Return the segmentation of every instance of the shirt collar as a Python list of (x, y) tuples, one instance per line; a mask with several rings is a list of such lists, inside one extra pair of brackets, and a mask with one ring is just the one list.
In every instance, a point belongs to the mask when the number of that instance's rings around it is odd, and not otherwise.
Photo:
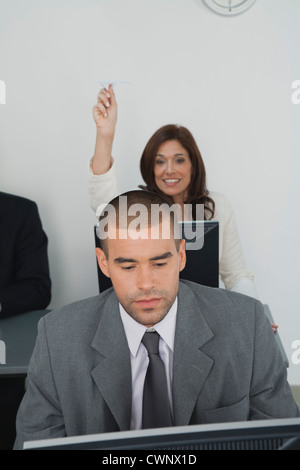
[[(135, 357), (137, 353), (139, 347), (143, 336), (147, 329), (145, 326), (135, 321), (124, 309), (120, 303), (119, 305), (120, 313), (124, 328), (128, 344), (131, 354)], [(177, 296), (171, 308), (162, 321), (153, 326), (153, 329), (155, 329), (166, 343), (171, 350), (174, 351), (174, 342), (176, 322), (177, 308), (177, 302)]]

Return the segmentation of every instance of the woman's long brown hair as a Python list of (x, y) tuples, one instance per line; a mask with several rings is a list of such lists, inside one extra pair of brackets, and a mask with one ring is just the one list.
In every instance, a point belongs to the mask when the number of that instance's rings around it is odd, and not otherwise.
[(172, 197), (168, 197), (156, 185), (154, 173), (155, 158), (159, 148), (163, 143), (169, 140), (178, 140), (188, 153), (192, 164), (191, 179), (185, 204), (192, 204), (192, 213), (194, 220), (196, 217), (196, 204), (204, 204), (205, 220), (209, 212), (210, 219), (214, 217), (215, 205), (213, 199), (209, 197), (209, 193), (206, 187), (206, 171), (202, 157), (194, 138), (188, 129), (180, 125), (169, 124), (160, 128), (155, 132), (146, 145), (140, 160), (140, 171), (147, 186), (138, 186), (142, 189), (152, 191), (161, 194), (172, 202)]

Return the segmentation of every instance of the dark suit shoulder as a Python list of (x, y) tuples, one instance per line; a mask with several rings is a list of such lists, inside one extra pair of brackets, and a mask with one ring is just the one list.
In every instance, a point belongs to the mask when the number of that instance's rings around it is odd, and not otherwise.
[(24, 197), (2, 192), (0, 192), (0, 198), (1, 204), (4, 203), (9, 205), (12, 207), (27, 206), (29, 207), (36, 206), (35, 202), (29, 199)]
[(11, 194), (0, 192), (0, 213), (8, 219), (16, 220), (16, 213), (19, 217), (24, 216), (29, 212), (33, 213), (38, 213), (37, 204), (33, 201), (29, 199), (19, 196)]

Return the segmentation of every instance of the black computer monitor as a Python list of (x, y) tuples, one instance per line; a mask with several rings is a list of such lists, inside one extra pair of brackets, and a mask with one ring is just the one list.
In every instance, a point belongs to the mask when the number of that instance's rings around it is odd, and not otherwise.
[(65, 450), (129, 450), (187, 450), (191, 451), (206, 450), (281, 450), (300, 449), (300, 418), (291, 418), (287, 419), (281, 419), (199, 425), (131, 431), (127, 431), (61, 438), (27, 442), (23, 445), (25, 450), (34, 449), (39, 450), (43, 449), (52, 450), (58, 449)]
[(216, 221), (183, 221), (179, 223), (181, 232), (181, 236), (186, 242), (186, 266), (180, 273), (180, 278), (183, 279), (192, 281), (203, 285), (213, 287), (219, 287), (219, 223)]
[[(187, 260), (185, 268), (180, 273), (180, 279), (189, 280), (204, 285), (212, 287), (219, 287), (219, 225), (217, 221), (185, 221), (179, 223), (181, 236), (186, 240), (186, 254)], [(97, 263), (97, 268), (99, 292), (104, 291), (112, 286), (111, 280), (103, 274)], [(100, 248), (100, 241), (97, 235), (97, 224), (94, 228), (95, 246)]]

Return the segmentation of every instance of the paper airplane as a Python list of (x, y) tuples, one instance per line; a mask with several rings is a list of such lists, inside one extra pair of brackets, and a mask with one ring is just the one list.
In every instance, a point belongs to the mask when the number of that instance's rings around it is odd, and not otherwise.
[(101, 80), (100, 83), (102, 86), (103, 87), (108, 90), (110, 84), (115, 88), (116, 85), (123, 84), (130, 84), (133, 82), (122, 80)]

